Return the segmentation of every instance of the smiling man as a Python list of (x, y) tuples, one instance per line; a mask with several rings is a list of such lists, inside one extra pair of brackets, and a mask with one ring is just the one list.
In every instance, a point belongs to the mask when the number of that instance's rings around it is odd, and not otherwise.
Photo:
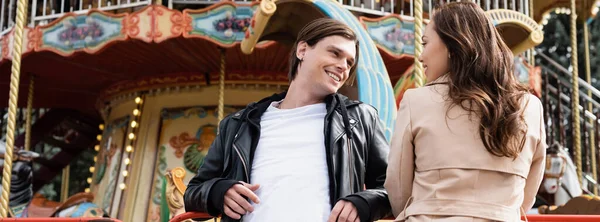
[(388, 143), (385, 138), (375, 108), (357, 101), (351, 100), (337, 92), (354, 74), (359, 55), (358, 48), (359, 43), (355, 34), (347, 25), (332, 19), (317, 19), (306, 25), (299, 33), (290, 56), (290, 86), (287, 92), (266, 98), (226, 118), (220, 123), (219, 132), (197, 174), (190, 182), (184, 196), (186, 211), (203, 211), (215, 216), (222, 215), (222, 221), (236, 221), (242, 219), (247, 222), (294, 221), (302, 222), (349, 221), (349, 222), (378, 220), (391, 212), (387, 194), (383, 187), (387, 165)]

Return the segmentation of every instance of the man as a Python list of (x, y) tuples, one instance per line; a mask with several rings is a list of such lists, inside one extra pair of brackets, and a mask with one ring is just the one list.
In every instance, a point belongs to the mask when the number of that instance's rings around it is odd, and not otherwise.
[(222, 215), (222, 221), (240, 220), (254, 222), (287, 221), (312, 222), (323, 221), (373, 221), (386, 216), (391, 210), (386, 192), (383, 188), (389, 146), (380, 127), (377, 111), (372, 107), (336, 93), (355, 72), (355, 65), (358, 60), (358, 40), (354, 32), (346, 25), (333, 19), (318, 19), (311, 22), (300, 31), (290, 57), (290, 86), (287, 93), (277, 94), (249, 105), (244, 109), (224, 119), (220, 124), (218, 134), (197, 174), (190, 182), (184, 196), (186, 211), (203, 211), (215, 216)]

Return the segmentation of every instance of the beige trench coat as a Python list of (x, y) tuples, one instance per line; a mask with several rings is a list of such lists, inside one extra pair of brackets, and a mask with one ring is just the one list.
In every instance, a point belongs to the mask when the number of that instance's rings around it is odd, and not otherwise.
[(531, 208), (543, 177), (546, 147), (542, 105), (539, 99), (532, 95), (528, 95), (523, 104), (525, 108), (524, 116), (528, 127), (524, 149), (516, 159), (498, 157), (489, 153), (485, 148), (479, 134), (477, 117), (469, 117), (468, 112), (456, 105), (446, 113), (449, 103), (445, 100), (448, 90), (447, 77), (444, 76), (424, 87), (407, 90), (401, 102), (390, 150), (387, 177), (385, 184), (396, 221), (520, 221), (520, 215)]

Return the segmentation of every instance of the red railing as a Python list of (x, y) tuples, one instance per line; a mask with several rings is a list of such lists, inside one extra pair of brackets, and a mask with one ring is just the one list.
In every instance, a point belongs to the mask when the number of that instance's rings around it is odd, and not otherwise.
[(213, 218), (214, 217), (206, 213), (196, 212), (187, 212), (182, 214), (181, 214), (173, 218), (168, 222), (180, 222), (189, 219), (194, 219), (198, 218), (200, 219), (207, 220), (211, 218)]
[[(600, 222), (600, 215), (527, 215), (527, 220), (533, 222), (554, 222), (558, 221), (567, 222)], [(197, 212), (186, 212), (188, 213), (181, 214), (171, 219), (169, 222), (180, 222), (189, 219), (200, 218), (206, 220), (212, 218), (209, 214)], [(386, 218), (383, 220), (394, 220), (394, 218)], [(526, 218), (522, 218), (523, 222)]]
[(108, 218), (0, 218), (0, 221), (8, 221), (29, 222), (46, 222), (51, 221), (70, 222), (118, 222), (122, 222), (121, 220)]
[[(528, 221), (539, 222), (552, 222), (556, 221), (571, 222), (577, 221), (578, 222), (596, 222), (600, 221), (600, 215), (550, 215), (546, 214), (548, 215), (527, 215), (527, 217)], [(524, 220), (524, 218), (521, 219)]]

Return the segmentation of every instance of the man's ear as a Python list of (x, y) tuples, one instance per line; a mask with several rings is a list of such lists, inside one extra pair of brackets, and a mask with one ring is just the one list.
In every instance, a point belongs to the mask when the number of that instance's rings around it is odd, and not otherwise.
[(303, 60), (305, 55), (306, 49), (308, 48), (308, 44), (306, 42), (302, 41), (300, 41), (297, 46), (296, 52), (296, 56), (299, 60)]

